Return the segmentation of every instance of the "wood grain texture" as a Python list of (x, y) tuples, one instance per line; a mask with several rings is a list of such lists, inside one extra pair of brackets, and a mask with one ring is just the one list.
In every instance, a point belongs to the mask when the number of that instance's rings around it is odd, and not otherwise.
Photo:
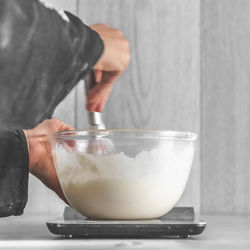
[[(199, 133), (200, 127), (200, 41), (200, 9), (199, 0), (184, 1), (180, 0), (107, 0), (103, 1), (97, 0), (81, 0), (79, 14), (85, 23), (90, 24), (101, 22), (122, 30), (130, 43), (132, 56), (132, 61), (126, 73), (117, 81), (104, 113), (104, 119), (108, 128), (129, 128), (195, 131)], [(181, 205), (195, 205), (198, 209), (200, 200), (199, 145), (195, 162), (186, 190), (181, 201)], [(85, 113), (82, 86), (78, 93), (77, 128), (87, 128), (87, 123)]]
[[(62, 214), (65, 206), (65, 203), (60, 200), (55, 193), (50, 190), (43, 185), (39, 180), (30, 174), (29, 181), (29, 188), (28, 201), (27, 205), (25, 209), (25, 215), (37, 213), (56, 214)], [(58, 118), (67, 123), (74, 126), (75, 116), (75, 98), (76, 92), (74, 88), (69, 95), (59, 104), (54, 113), (53, 116)], [(57, 8), (67, 10), (73, 13), (77, 12), (76, 0), (48, 0), (46, 1)]]
[(250, 73), (249, 69), (250, 61), (250, 51), (249, 47), (250, 41), (250, 1), (246, 0), (222, 0), (218, 1), (206, 0), (202, 2), (202, 93), (202, 136), (203, 140), (202, 147), (202, 210), (207, 213), (250, 214), (250, 184), (249, 180), (250, 176), (249, 158), (250, 142), (250, 98), (249, 94), (250, 88)]

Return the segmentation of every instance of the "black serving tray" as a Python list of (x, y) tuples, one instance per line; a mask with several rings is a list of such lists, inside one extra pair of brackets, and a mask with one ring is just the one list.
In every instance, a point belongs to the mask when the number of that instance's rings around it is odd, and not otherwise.
[(192, 207), (174, 207), (170, 212), (163, 216), (153, 220), (90, 220), (78, 213), (70, 207), (66, 207), (64, 213), (63, 218), (47, 222), (48, 229), (51, 233), (62, 236), (66, 238), (143, 238), (159, 238), (171, 236), (177, 236), (181, 238), (187, 238), (193, 235), (197, 235), (203, 232), (206, 226), (206, 222), (196, 220), (194, 210)]

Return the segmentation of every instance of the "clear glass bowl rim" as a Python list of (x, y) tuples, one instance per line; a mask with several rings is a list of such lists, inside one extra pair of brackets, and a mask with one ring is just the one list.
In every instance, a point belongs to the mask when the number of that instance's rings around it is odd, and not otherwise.
[(169, 139), (174, 140), (195, 141), (198, 137), (197, 133), (191, 132), (180, 131), (164, 130), (150, 130), (130, 129), (107, 129), (103, 130), (80, 130), (62, 131), (54, 133), (49, 136), (50, 139), (55, 140), (77, 140), (86, 139), (90, 136), (101, 136), (114, 137), (112, 136), (123, 138), (128, 138), (141, 139), (139, 138), (148, 139)]

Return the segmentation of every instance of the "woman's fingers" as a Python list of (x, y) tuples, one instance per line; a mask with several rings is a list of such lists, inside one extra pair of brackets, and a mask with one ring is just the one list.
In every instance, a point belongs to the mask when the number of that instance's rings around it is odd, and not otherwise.
[(87, 103), (86, 107), (88, 111), (93, 112), (93, 111), (102, 112), (111, 92), (116, 79), (120, 76), (118, 72), (102, 72), (102, 79), (97, 82), (96, 86), (93, 87), (89, 92), (87, 98)]
[(95, 81), (96, 83), (100, 83), (102, 79), (102, 76), (103, 74), (101, 70), (95, 70)]

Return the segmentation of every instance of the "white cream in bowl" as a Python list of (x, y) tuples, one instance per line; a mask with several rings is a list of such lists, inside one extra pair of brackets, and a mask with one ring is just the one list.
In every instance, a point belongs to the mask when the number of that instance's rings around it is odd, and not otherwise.
[(66, 198), (73, 208), (89, 218), (100, 219), (150, 219), (160, 217), (172, 209), (181, 196), (185, 187), (189, 174), (193, 159), (195, 149), (193, 144), (184, 143), (177, 146), (170, 141), (168, 144), (165, 143), (150, 151), (144, 151), (138, 154), (134, 157), (129, 157), (123, 153), (103, 156), (94, 155), (78, 152), (69, 152), (60, 145), (53, 149), (53, 155), (59, 180)]

